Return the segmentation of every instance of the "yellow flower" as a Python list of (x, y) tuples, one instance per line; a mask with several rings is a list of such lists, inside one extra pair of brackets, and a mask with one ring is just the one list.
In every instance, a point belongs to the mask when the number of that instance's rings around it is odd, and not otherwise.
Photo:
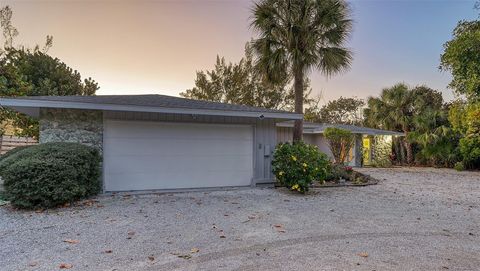
[(303, 167), (307, 167), (307, 164), (305, 163), (303, 163)]
[(294, 185), (290, 188), (293, 190), (298, 190), (299, 189), (299, 185), (297, 184)]
[(284, 172), (282, 171), (280, 171), (279, 174), (279, 176), (283, 176)]
[(317, 172), (319, 170), (317, 166), (315, 169)]
[(292, 155), (291, 157), (293, 161), (297, 161), (297, 158), (296, 157)]

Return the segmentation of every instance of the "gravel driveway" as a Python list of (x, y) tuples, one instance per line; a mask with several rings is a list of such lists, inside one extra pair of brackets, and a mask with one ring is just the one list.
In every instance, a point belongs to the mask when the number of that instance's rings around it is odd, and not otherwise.
[(381, 180), (380, 184), (366, 187), (327, 188), (305, 197), (274, 189), (251, 189), (226, 191), (124, 196), (120, 195), (99, 197), (97, 202), (87, 202), (86, 206), (61, 209), (42, 213), (28, 212), (13, 212), (7, 207), (0, 208), (0, 270), (58, 270), (62, 263), (74, 270), (478, 270), (480, 266), (480, 173), (433, 169), (362, 169), (362, 171)]

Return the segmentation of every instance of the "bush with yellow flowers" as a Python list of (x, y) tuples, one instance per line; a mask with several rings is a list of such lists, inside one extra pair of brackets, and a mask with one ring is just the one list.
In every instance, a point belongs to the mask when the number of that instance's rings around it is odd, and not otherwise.
[(329, 167), (329, 160), (327, 155), (319, 151), (317, 147), (313, 145), (306, 144), (303, 142), (293, 143), (295, 144), (286, 143), (280, 144), (276, 147), (272, 163), (272, 168), (278, 182), (290, 189), (302, 193), (308, 191), (310, 184), (314, 181), (324, 181), (327, 175)]

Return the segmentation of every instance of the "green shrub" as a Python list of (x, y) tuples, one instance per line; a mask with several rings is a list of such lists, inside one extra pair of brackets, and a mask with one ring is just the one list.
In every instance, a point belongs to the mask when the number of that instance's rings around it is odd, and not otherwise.
[(20, 146), (15, 148), (14, 148), (2, 155), (0, 155), (0, 162), (5, 159), (16, 153), (32, 146)]
[(326, 180), (331, 181), (337, 181), (341, 179), (349, 180), (353, 171), (352, 167), (347, 167), (343, 165), (339, 164), (332, 164), (329, 169), (326, 178)]
[(329, 165), (329, 160), (326, 154), (320, 152), (316, 146), (306, 144), (302, 142), (299, 142), (294, 144), (285, 143), (277, 145), (272, 163), (273, 172), (280, 184), (284, 185), (290, 189), (303, 193), (308, 191), (310, 184), (314, 181), (324, 181), (326, 177)]
[(463, 159), (463, 163), (466, 167), (471, 168), (480, 168), (480, 135), (468, 135), (460, 139), (460, 144), (459, 142), (460, 149)]
[(21, 208), (45, 208), (54, 207), (75, 201), (98, 193), (101, 189), (100, 174), (100, 166), (101, 158), (99, 152), (94, 148), (75, 143), (45, 143), (25, 148), (12, 154), (0, 161), (0, 176), (4, 179), (5, 197), (14, 205)]
[(457, 162), (456, 164), (455, 162), (454, 169), (458, 171), (463, 171), (465, 170), (465, 166), (464, 166), (463, 162)]

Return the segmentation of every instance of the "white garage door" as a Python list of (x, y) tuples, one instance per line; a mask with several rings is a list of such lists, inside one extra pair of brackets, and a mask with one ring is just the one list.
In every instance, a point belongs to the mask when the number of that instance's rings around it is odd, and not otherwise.
[(196, 124), (106, 120), (104, 134), (104, 178), (106, 191), (117, 191), (211, 187), (250, 186), (253, 175), (253, 132), (251, 126), (235, 125)]

